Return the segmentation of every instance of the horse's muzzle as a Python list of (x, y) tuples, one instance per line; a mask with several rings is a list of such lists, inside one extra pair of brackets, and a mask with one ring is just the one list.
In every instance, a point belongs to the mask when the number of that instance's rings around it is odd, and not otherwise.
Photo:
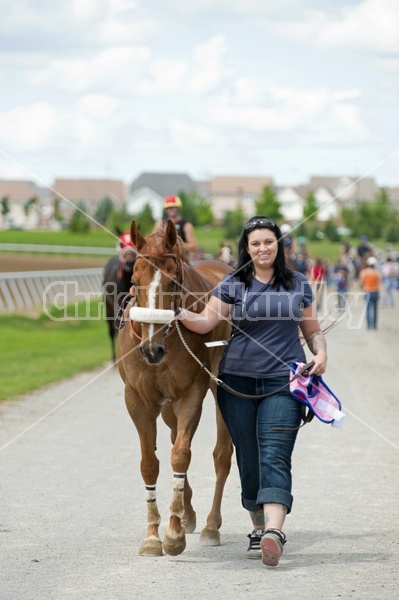
[(159, 364), (163, 359), (166, 353), (166, 350), (164, 345), (145, 342), (140, 345), (140, 351), (142, 355), (149, 364)]

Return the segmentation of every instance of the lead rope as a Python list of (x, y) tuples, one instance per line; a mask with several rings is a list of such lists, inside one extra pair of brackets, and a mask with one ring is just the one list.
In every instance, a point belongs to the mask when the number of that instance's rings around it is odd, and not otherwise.
[[(254, 395), (244, 394), (233, 389), (213, 374), (198, 358), (189, 347), (184, 338), (180, 329), (180, 325), (177, 319), (175, 321), (176, 327), (180, 340), (187, 351), (216, 384), (225, 389), (234, 395), (245, 398), (254, 399), (266, 398), (284, 389), (293, 381), (305, 373), (310, 368), (314, 365), (312, 362), (307, 364), (285, 384), (272, 392), (266, 394)], [(302, 419), (306, 422), (309, 422), (313, 416), (313, 412), (312, 415), (308, 420)]]

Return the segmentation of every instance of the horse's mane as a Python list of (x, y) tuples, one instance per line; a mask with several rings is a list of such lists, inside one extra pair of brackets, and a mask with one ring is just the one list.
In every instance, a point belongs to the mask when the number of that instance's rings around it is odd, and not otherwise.
[[(141, 253), (148, 252), (149, 256), (155, 259), (160, 259), (172, 249), (165, 243), (165, 234), (161, 231), (157, 231), (147, 236), (144, 247), (141, 249)], [(178, 257), (183, 261), (189, 264), (190, 262), (190, 254), (189, 250), (181, 238), (177, 236), (176, 243), (174, 249)]]

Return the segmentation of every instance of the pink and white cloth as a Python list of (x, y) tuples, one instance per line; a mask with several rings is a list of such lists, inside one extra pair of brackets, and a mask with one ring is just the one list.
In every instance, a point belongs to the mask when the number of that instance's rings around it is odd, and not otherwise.
[(291, 367), (291, 372), (290, 391), (293, 396), (308, 407), (320, 421), (331, 424), (334, 428), (343, 428), (345, 415), (342, 411), (342, 406), (340, 401), (325, 383), (321, 376), (302, 374), (293, 380), (293, 376), (300, 372), (306, 365), (303, 363), (293, 363)]

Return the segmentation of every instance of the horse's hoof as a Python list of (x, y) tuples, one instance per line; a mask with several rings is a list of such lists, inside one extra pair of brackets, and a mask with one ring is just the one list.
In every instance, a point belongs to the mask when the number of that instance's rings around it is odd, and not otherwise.
[(140, 548), (139, 553), (140, 556), (149, 556), (156, 557), (163, 556), (162, 543), (160, 539), (155, 537), (152, 537), (144, 539), (143, 543)]
[(210, 546), (219, 546), (221, 542), (220, 538), (220, 534), (218, 529), (214, 529), (209, 527), (205, 527), (202, 531), (200, 535), (200, 540), (199, 540), (201, 545)]
[(183, 526), (185, 530), (185, 533), (190, 534), (194, 532), (196, 528), (197, 523), (196, 520), (196, 513), (194, 512), (193, 511), (192, 515), (186, 518), (183, 517), (182, 521), (181, 521)]
[(185, 530), (182, 527), (180, 534), (166, 526), (165, 533), (163, 543), (163, 548), (166, 554), (174, 556), (181, 554), (185, 550), (186, 546)]

